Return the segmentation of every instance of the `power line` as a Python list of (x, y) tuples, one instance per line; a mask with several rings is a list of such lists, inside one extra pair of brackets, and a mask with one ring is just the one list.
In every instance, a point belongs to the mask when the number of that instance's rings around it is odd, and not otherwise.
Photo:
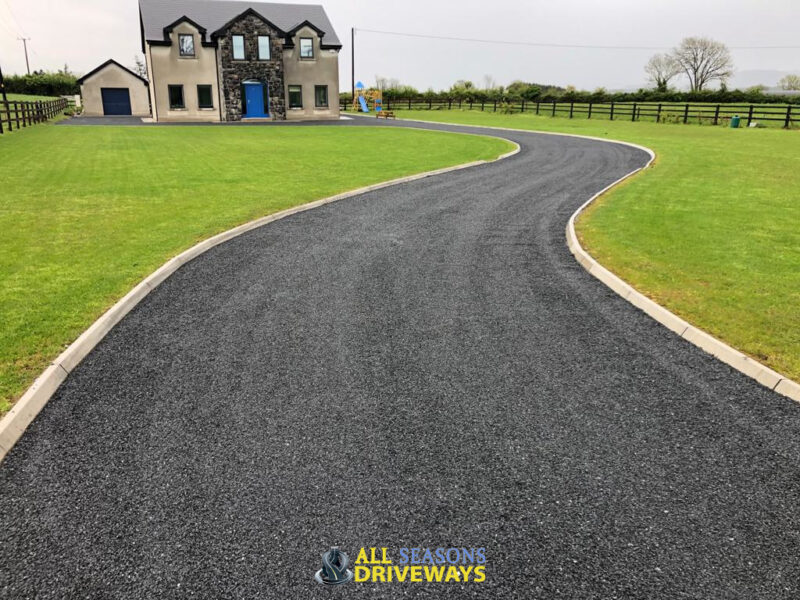
[(26, 33), (21, 26), (12, 9), (8, 1), (9, 0), (4, 0), (4, 4), (5, 4), (11, 17), (15, 23), (22, 37), (27, 37)]
[[(563, 44), (505, 40), (495, 40), (475, 38), (468, 38), (399, 32), (364, 29), (358, 28), (356, 32), (362, 32), (386, 35), (452, 41), (492, 44), (550, 48), (581, 49), (655, 51), (672, 49), (669, 47), (647, 46), (592, 45), (576, 44)], [(730, 49), (737, 50), (777, 50), (800, 49), (800, 46), (731, 46)]]

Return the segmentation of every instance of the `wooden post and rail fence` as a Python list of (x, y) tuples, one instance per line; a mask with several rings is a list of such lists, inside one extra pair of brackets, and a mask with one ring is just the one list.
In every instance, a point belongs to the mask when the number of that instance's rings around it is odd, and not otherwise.
[[(523, 100), (511, 102), (492, 100), (481, 100), (413, 98), (397, 99), (383, 98), (383, 110), (441, 110), (464, 109), (511, 114), (525, 113), (555, 117), (578, 118), (639, 121), (718, 124), (729, 122), (736, 115), (747, 126), (757, 122), (777, 122), (787, 129), (800, 123), (800, 105), (786, 104), (661, 103), (649, 102), (550, 102)], [(347, 102), (342, 102), (343, 111), (348, 111)]]
[(62, 113), (69, 105), (68, 99), (62, 98), (50, 100), (30, 101), (7, 101), (0, 98), (0, 134), (22, 128), (45, 122)]

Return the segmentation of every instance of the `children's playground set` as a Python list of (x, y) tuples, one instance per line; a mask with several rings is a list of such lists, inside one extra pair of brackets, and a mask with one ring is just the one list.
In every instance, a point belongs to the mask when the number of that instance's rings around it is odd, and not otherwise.
[(393, 111), (387, 111), (383, 109), (382, 98), (382, 90), (366, 89), (363, 83), (360, 81), (355, 84), (356, 93), (353, 98), (353, 110), (368, 113), (374, 111), (377, 118), (395, 118)]

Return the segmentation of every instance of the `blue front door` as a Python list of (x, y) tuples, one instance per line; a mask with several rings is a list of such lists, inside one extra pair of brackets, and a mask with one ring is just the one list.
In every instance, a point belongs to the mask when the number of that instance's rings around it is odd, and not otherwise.
[(244, 116), (247, 118), (264, 118), (268, 116), (265, 106), (266, 106), (264, 85), (261, 83), (244, 83), (245, 93), (246, 113)]

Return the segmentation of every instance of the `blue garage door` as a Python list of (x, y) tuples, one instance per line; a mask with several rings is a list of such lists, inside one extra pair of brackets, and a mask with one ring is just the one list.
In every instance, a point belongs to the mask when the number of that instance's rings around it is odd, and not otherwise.
[(105, 115), (132, 115), (129, 88), (101, 88), (103, 108)]

